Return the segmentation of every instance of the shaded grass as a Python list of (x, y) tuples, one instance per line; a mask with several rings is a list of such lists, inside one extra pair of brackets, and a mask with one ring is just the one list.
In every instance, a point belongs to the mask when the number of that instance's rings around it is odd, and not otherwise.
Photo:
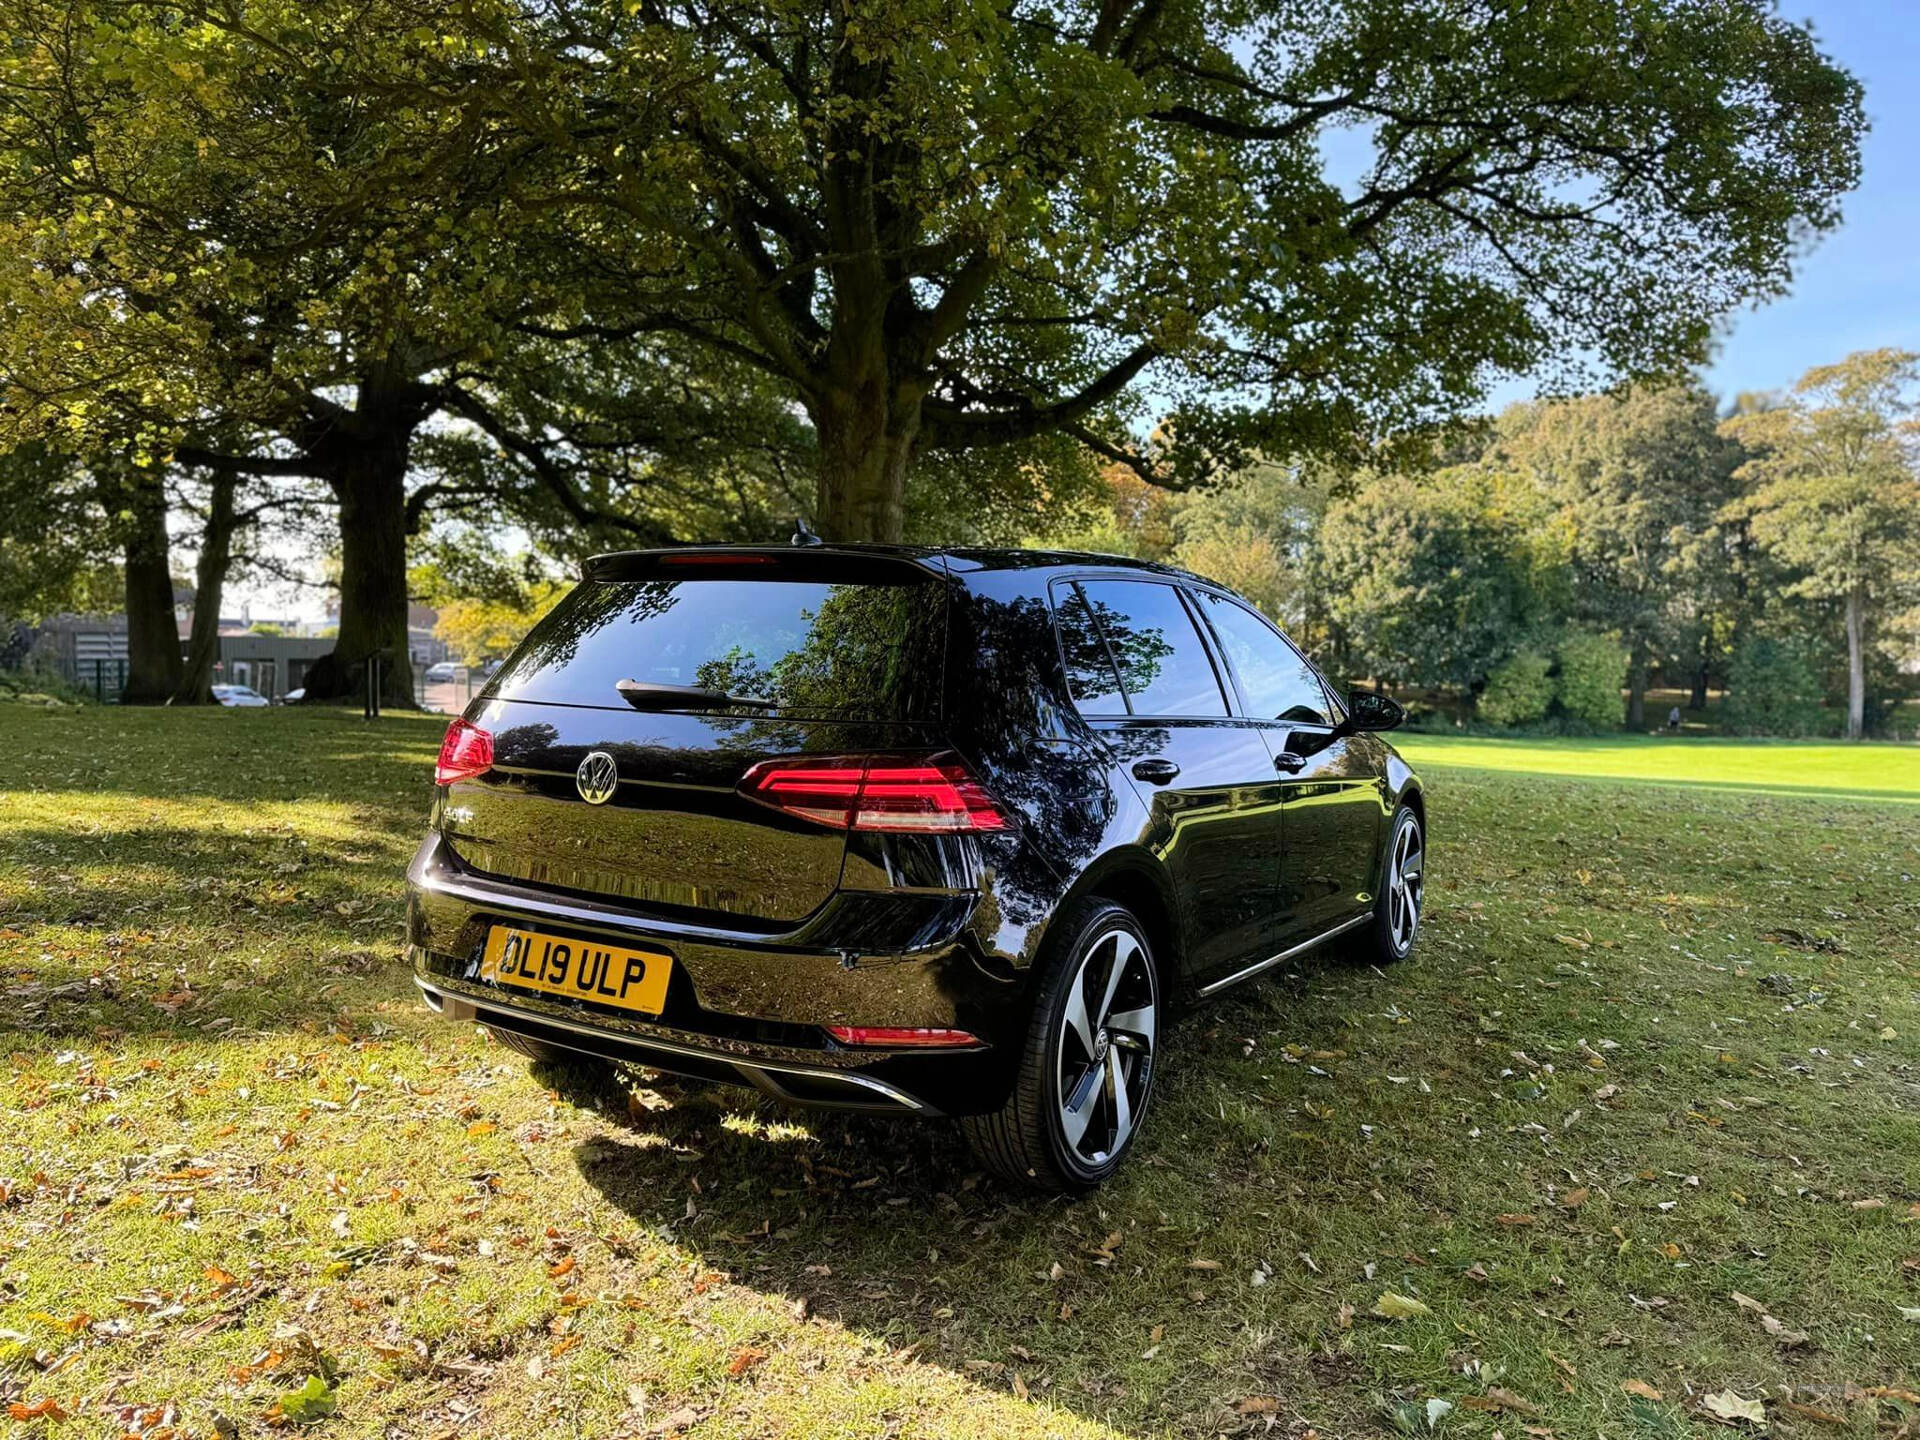
[[(216, 1413), (264, 1435), (273, 1402), (317, 1366), (295, 1326), (338, 1367), (333, 1435), (539, 1434), (1181, 1436), (1312, 1426), (1324, 1435), (1388, 1435), (1445, 1399), (1445, 1433), (1704, 1434), (1698, 1399), (1725, 1388), (1768, 1401), (1775, 1432), (1872, 1435), (1907, 1403), (1863, 1388), (1912, 1386), (1920, 1288), (1919, 839), (1905, 806), (1730, 790), (1792, 750), (1799, 775), (1842, 792), (1918, 790), (1907, 751), (1682, 743), (1690, 768), (1667, 770), (1660, 742), (1412, 742), (1429, 781), (1434, 864), (1428, 929), (1413, 962), (1387, 975), (1318, 958), (1197, 1012), (1170, 1032), (1164, 1089), (1131, 1167), (1105, 1192), (1073, 1204), (1013, 1195), (978, 1177), (950, 1128), (785, 1113), (743, 1092), (646, 1086), (630, 1098), (542, 1070), (420, 1010), (400, 959), (401, 870), (421, 827), (438, 722), (290, 712), (0, 712), (0, 1040), (8, 1086), (0, 1130), (0, 1329), (0, 1399), (73, 1409), (60, 1434), (207, 1433)], [(1523, 772), (1561, 765), (1699, 782), (1676, 789)], [(1428, 1314), (1391, 1322), (1368, 1314), (1385, 1290), (1419, 1300)], [(1732, 1294), (1750, 1295), (1807, 1342), (1784, 1346)], [(1838, 1429), (1786, 1408), (1788, 1400), (1838, 1416)]]

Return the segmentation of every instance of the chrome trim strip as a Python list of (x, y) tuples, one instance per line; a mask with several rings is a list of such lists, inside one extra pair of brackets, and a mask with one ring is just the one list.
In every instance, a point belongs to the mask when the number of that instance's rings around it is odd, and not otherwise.
[[(822, 1081), (840, 1083), (882, 1095), (895, 1104), (915, 1112), (926, 1112), (929, 1107), (918, 1099), (886, 1083), (867, 1076), (825, 1067), (815, 1067), (745, 1058), (722, 1051), (712, 1051), (646, 1036), (602, 1029), (525, 1011), (532, 1022), (584, 1035), (733, 1066), (738, 1069), (766, 1074), (789, 1074)], [(430, 1001), (438, 1000), (437, 1010), (450, 1000), (482, 1012), (492, 1009), (514, 1014), (513, 1007), (487, 1004), (461, 992), (443, 989), (416, 975), (415, 984)]]
[(1374, 918), (1374, 912), (1370, 909), (1339, 924), (1321, 934), (1293, 946), (1224, 978), (1201, 987), (1197, 993), (1203, 998), (1258, 974)]

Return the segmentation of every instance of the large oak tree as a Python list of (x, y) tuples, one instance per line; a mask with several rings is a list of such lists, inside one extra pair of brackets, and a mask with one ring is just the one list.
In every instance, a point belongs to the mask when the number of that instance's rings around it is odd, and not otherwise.
[[(1716, 316), (1784, 288), (1797, 244), (1837, 222), (1839, 198), (1857, 179), (1860, 88), (1766, 0), (1312, 0), (1308, 3), (1131, 0), (528, 0), (465, 13), (475, 45), (434, 82), (448, 105), (487, 102), (546, 146), (524, 182), (596, 281), (569, 333), (675, 333), (756, 367), (786, 385), (817, 431), (819, 527), (840, 539), (897, 539), (914, 458), (1062, 431), (1156, 476), (1245, 454), (1348, 448), (1457, 414), (1498, 376), (1578, 357), (1598, 372), (1649, 375), (1701, 354)], [(1171, 450), (1145, 457), (1131, 441), (1142, 406), (1170, 420)]]

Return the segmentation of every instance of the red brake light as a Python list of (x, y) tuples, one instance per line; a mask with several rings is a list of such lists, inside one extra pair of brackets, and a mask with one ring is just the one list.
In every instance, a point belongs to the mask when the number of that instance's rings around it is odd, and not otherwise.
[(461, 719), (455, 719), (448, 727), (435, 767), (435, 784), (444, 785), (482, 774), (492, 767), (494, 755), (492, 733)]
[(918, 1047), (929, 1048), (977, 1046), (982, 1043), (971, 1033), (955, 1029), (881, 1027), (828, 1026), (828, 1033), (844, 1044), (852, 1046)]
[(944, 754), (925, 757), (869, 756), (793, 757), (763, 761), (749, 769), (738, 785), (742, 795), (814, 823), (852, 830), (921, 833), (985, 832), (1006, 829), (1006, 819), (958, 757)]

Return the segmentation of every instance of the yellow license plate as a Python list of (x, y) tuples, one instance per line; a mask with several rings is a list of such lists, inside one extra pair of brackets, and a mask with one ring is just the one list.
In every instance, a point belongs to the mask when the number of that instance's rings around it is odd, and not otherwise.
[(481, 963), (480, 978), (511, 987), (591, 1001), (646, 1014), (658, 1014), (664, 1007), (672, 959), (663, 952), (622, 948), (502, 926), (491, 928)]

